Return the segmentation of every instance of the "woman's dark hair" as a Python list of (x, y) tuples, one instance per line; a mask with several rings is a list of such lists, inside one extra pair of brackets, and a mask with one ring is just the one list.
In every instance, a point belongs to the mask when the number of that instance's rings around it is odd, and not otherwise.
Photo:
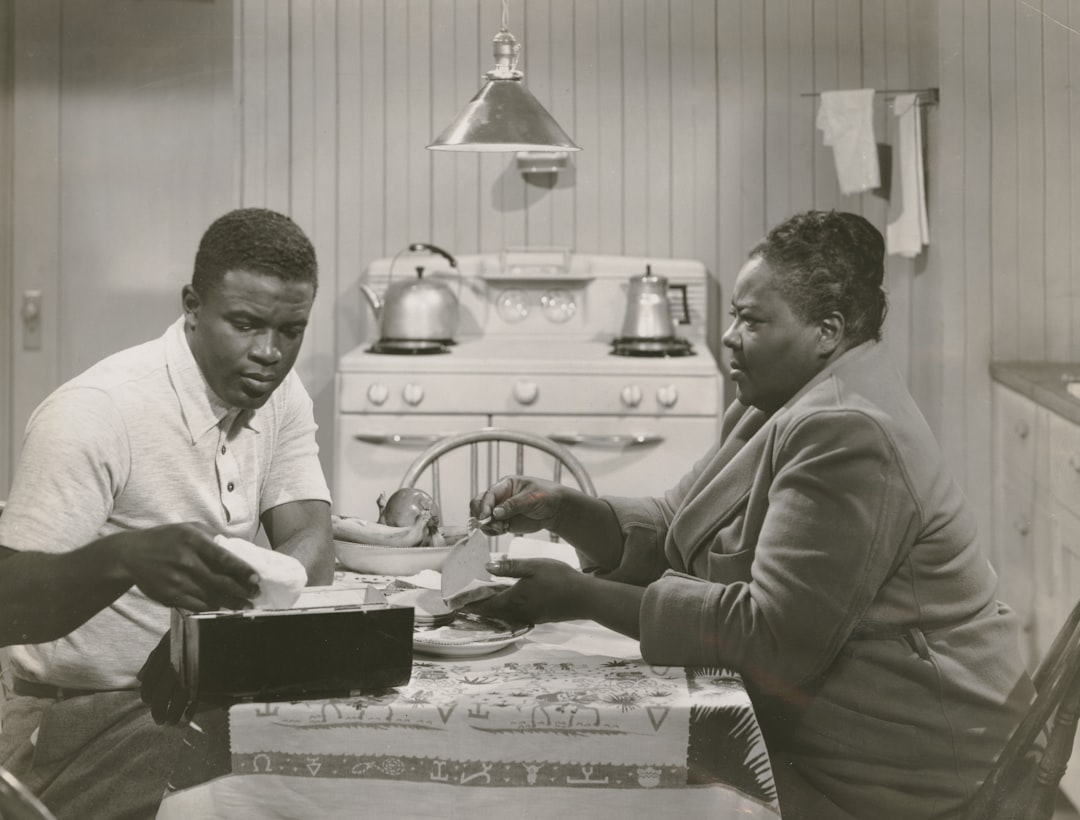
[(885, 245), (881, 233), (868, 221), (857, 214), (833, 211), (808, 211), (795, 215), (773, 228), (750, 252), (750, 257), (760, 257), (776, 273), (776, 286), (797, 316), (806, 323), (816, 321), (835, 311), (845, 317), (845, 335), (852, 346), (871, 340), (880, 340), (882, 327), (887, 310), (887, 302), (883, 286)]
[(201, 296), (217, 287), (226, 273), (231, 270), (241, 270), (258, 274), (271, 275), (286, 281), (309, 282), (317, 289), (317, 264), (314, 248), (302, 229), (286, 215), (260, 207), (232, 210), (214, 221), (203, 235), (195, 258), (192, 286)]

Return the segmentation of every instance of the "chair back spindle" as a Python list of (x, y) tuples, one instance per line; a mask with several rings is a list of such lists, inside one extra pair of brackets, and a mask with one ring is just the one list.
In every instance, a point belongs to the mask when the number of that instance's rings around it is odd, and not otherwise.
[[(468, 517), (467, 502), (507, 474), (523, 475), (528, 472), (561, 483), (576, 484), (579, 489), (590, 495), (596, 495), (594, 484), (585, 467), (568, 448), (544, 436), (517, 430), (490, 427), (445, 437), (431, 445), (416, 458), (402, 479), (401, 487), (419, 487), (429, 491), (441, 511), (445, 522), (450, 524)], [(541, 473), (537, 467), (546, 462), (545, 473)], [(461, 490), (465, 487), (469, 489), (466, 497)], [(464, 451), (465, 461), (458, 451)], [(503, 469), (504, 464), (513, 469)]]
[(1073, 748), (1080, 711), (1080, 603), (1078, 603), (1056, 635), (1050, 648), (1031, 678), (1037, 693), (1025, 716), (1010, 737), (986, 779), (965, 807), (954, 816), (959, 820), (1051, 820), (1061, 779), (1066, 771)]

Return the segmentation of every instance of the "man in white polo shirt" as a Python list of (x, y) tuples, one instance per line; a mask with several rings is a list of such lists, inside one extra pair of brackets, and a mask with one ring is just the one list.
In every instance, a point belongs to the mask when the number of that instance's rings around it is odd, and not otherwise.
[[(222, 216), (206, 230), (197, 253), (191, 282), (182, 289), (183, 316), (159, 338), (108, 357), (57, 389), (31, 416), (7, 506), (0, 520), (0, 543), (17, 551), (70, 553), (102, 536), (191, 521), (210, 532), (253, 541), (261, 525), (272, 548), (297, 558), (306, 568), (310, 585), (332, 581), (333, 561), (329, 493), (318, 458), (312, 402), (293, 369), (317, 289), (317, 265), (311, 242), (289, 217), (262, 209), (241, 209)], [(192, 573), (186, 563), (198, 561), (198, 549), (159, 550), (146, 584), (112, 566), (63, 591), (74, 600), (86, 597), (95, 583), (124, 576), (133, 586), (60, 640), (10, 647), (14, 692), (6, 699), (0, 742), (0, 763), (22, 779), (60, 818), (153, 817), (181, 734), (175, 726), (158, 726), (139, 696), (137, 674), (169, 627), (169, 605), (186, 594), (197, 598), (208, 574)]]

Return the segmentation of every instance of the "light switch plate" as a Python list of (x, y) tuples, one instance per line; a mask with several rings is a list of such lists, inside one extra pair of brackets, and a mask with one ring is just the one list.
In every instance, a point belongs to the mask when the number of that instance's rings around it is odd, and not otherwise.
[(21, 315), (23, 324), (22, 343), (23, 351), (36, 351), (41, 349), (42, 343), (42, 294), (40, 290), (25, 290), (22, 295)]

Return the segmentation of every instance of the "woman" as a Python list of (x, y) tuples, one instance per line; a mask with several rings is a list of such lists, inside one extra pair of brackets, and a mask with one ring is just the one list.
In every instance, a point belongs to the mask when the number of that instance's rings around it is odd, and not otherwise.
[(673, 488), (658, 498), (593, 498), (561, 485), (523, 477), (504, 478), (471, 503), (475, 517), (493, 516), (487, 532), (551, 530), (579, 549), (585, 574), (548, 559), (504, 561), (488, 566), (495, 574), (519, 578), (514, 587), (487, 602), (484, 612), (534, 622), (589, 618), (640, 640), (643, 657), (652, 664), (731, 667), (743, 675), (769, 743), (784, 818), (930, 818), (958, 808), (973, 792), (1034, 694), (1019, 657), (1015, 616), (995, 600), (996, 576), (981, 552), (966, 499), (949, 475), (931, 432), (879, 342), (886, 305), (882, 289), (884, 246), (880, 232), (859, 215), (808, 211), (777, 226), (754, 249), (736, 279), (726, 345), (737, 398), (724, 418), (721, 441)]

